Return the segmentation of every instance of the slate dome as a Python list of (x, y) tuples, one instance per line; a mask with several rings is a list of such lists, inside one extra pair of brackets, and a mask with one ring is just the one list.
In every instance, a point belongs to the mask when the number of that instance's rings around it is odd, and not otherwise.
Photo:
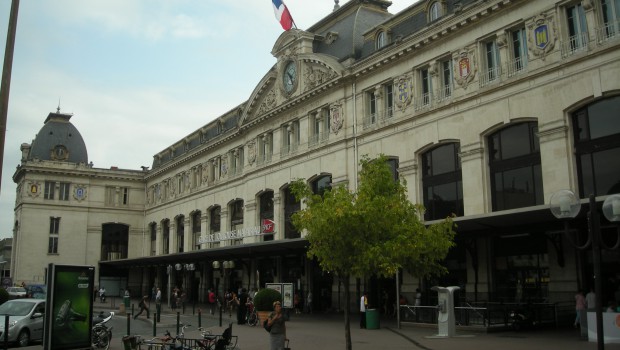
[(44, 125), (36, 136), (33, 142), (28, 156), (28, 160), (38, 159), (43, 160), (62, 161), (74, 163), (88, 163), (88, 157), (85, 143), (81, 135), (75, 126), (70, 122), (71, 114), (58, 113), (50, 113), (46, 119)]

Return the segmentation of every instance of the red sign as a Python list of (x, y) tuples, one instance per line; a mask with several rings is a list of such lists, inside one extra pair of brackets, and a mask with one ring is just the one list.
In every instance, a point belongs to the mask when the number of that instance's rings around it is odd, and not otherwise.
[(263, 219), (262, 222), (262, 233), (265, 234), (269, 234), (274, 233), (275, 225), (274, 221), (273, 221), (269, 219)]

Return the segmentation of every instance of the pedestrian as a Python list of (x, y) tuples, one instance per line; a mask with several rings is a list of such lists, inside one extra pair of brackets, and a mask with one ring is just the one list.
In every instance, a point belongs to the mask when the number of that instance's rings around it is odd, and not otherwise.
[(308, 292), (306, 300), (307, 312), (311, 314), (313, 313), (313, 296), (311, 291), (308, 291)]
[(360, 299), (360, 326), (361, 330), (366, 328), (366, 315), (365, 315), (368, 304), (367, 292), (364, 292), (361, 298)]
[(301, 313), (300, 308), (301, 297), (300, 296), (299, 291), (296, 291), (294, 295), (294, 305), (296, 315)]
[(157, 289), (155, 285), (152, 287), (151, 294), (151, 300), (154, 301), (156, 300), (156, 297)]
[(170, 303), (172, 304), (170, 306), (172, 310), (175, 310), (177, 307), (178, 287), (174, 287)]
[(285, 342), (288, 341), (286, 335), (286, 331), (285, 318), (282, 312), (282, 306), (280, 301), (276, 301), (273, 303), (274, 311), (268, 316), (267, 323), (271, 328), (270, 332), (270, 350), (283, 350), (285, 346)]
[(105, 302), (105, 296), (106, 292), (105, 287), (102, 286), (99, 290), (100, 303), (101, 302)]
[(580, 290), (575, 296), (575, 301), (576, 317), (574, 323), (574, 328), (578, 328), (576, 327), (581, 324), (581, 318), (582, 312), (585, 312), (586, 308), (586, 300), (585, 298), (582, 290)]
[(208, 299), (210, 306), (210, 314), (212, 314), (213, 315), (215, 311), (216, 301), (216, 296), (212, 289), (209, 289), (208, 295)]
[(162, 297), (160, 288), (157, 288), (156, 294), (155, 297), (156, 304), (161, 304), (161, 297)]
[(422, 294), (420, 288), (416, 288), (415, 302), (415, 306), (421, 306), (421, 302)]
[(588, 310), (592, 310), (596, 308), (596, 295), (593, 288), (590, 288), (590, 291), (586, 294), (585, 298), (586, 300), (586, 307)]
[(238, 297), (237, 316), (237, 321), (239, 325), (245, 324), (246, 322), (246, 312), (247, 308), (246, 304), (248, 299), (248, 295), (246, 289), (242, 288), (240, 293)]
[(138, 318), (137, 317), (141, 315), (143, 311), (146, 311), (147, 319), (151, 318), (150, 317), (150, 314), (148, 305), (147, 303), (148, 295), (145, 295), (141, 300), (138, 305), (140, 309), (140, 311), (134, 316), (134, 320)]

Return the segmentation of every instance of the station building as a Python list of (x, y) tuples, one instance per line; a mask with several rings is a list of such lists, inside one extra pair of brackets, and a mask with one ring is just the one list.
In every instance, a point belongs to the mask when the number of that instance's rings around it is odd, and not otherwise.
[[(406, 181), (410, 201), (425, 205), (424, 220), (429, 223), (456, 214), (456, 245), (444, 261), (450, 273), (436, 280), (423, 280), (402, 271), (398, 280), (403, 294), (412, 302), (416, 287), (431, 295), (432, 285), (460, 285), (459, 298), (477, 301), (570, 301), (578, 289), (592, 287), (592, 250), (574, 247), (587, 240), (587, 198), (593, 193), (597, 209), (609, 195), (620, 192), (620, 0), (420, 0), (395, 15), (389, 12), (389, 0), (352, 0), (334, 10), (310, 28), (285, 30), (273, 45), (274, 63), (244, 102), (154, 154), (152, 166), (141, 170), (95, 168), (87, 157), (86, 144), (65, 113), (50, 113), (32, 144), (21, 144), (22, 160), (13, 177), (17, 185), (11, 276), (27, 282), (44, 281), (47, 262), (96, 265), (97, 281), (113, 295), (127, 287), (144, 295), (157, 285), (166, 295), (174, 285), (184, 289), (190, 301), (205, 302), (207, 289), (258, 288), (269, 282), (291, 282), (304, 295), (311, 291), (318, 309), (342, 309), (342, 285), (306, 256), (308, 241), (291, 225), (290, 216), (302, 208), (288, 190), (294, 179), (305, 178), (316, 192), (343, 184), (356, 191), (360, 157), (387, 154), (396, 177)], [(572, 236), (563, 234), (564, 223), (554, 217), (547, 206), (552, 195), (562, 189), (572, 190), (584, 203), (581, 213), (569, 223)], [(355, 294), (367, 289), (377, 304), (385, 289), (391, 304), (395, 299), (395, 277), (370, 276), (349, 281)], [(620, 284), (620, 251), (603, 250), (602, 267), (607, 299)], [(601, 216), (600, 225), (605, 244), (613, 245), (617, 228)]]

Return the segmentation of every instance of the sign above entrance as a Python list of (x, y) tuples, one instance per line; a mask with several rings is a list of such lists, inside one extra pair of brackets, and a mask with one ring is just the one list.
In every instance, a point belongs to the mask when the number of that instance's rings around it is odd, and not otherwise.
[(199, 244), (218, 242), (227, 240), (236, 239), (242, 239), (247, 237), (258, 236), (265, 234), (271, 234), (275, 233), (275, 224), (273, 220), (267, 219), (262, 219), (262, 225), (257, 227), (239, 229), (226, 232), (221, 232), (210, 234), (205, 236), (201, 236), (198, 241)]

